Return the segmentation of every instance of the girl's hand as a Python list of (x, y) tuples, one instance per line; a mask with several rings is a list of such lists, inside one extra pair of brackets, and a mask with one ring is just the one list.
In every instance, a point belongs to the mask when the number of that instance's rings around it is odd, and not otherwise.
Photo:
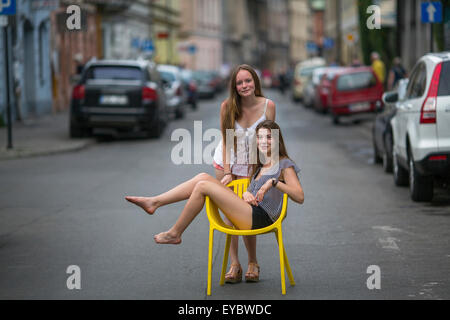
[(225, 185), (225, 186), (233, 180), (232, 176), (233, 175), (229, 174), (227, 175), (226, 175), (222, 178), (221, 183)]
[(243, 195), (243, 200), (247, 202), (249, 204), (257, 206), (258, 204), (255, 197), (251, 193), (246, 191)]
[(263, 185), (258, 191), (256, 195), (256, 199), (259, 203), (260, 202), (263, 200), (265, 194), (272, 186), (272, 178), (265, 183)]

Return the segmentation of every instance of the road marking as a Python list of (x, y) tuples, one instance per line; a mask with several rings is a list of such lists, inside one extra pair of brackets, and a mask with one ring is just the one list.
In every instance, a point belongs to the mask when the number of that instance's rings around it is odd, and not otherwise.
[(390, 233), (395, 232), (403, 232), (403, 230), (389, 226), (373, 226), (372, 229), (377, 231), (381, 233), (381, 237), (378, 238), (378, 241), (382, 248), (387, 250), (400, 251), (398, 244), (396, 243), (400, 241), (400, 240), (396, 238), (391, 236)]
[(395, 250), (399, 251), (400, 249), (397, 244), (396, 241), (398, 241), (398, 239), (391, 237), (387, 237), (386, 239), (380, 238), (378, 240), (381, 245), (383, 249), (394, 250)]

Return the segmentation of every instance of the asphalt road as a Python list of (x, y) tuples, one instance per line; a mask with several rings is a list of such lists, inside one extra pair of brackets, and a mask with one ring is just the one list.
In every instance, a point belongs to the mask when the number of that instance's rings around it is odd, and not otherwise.
[[(413, 203), (410, 199), (408, 189), (395, 187), (391, 175), (384, 174), (381, 167), (373, 164), (369, 125), (348, 123), (334, 127), (329, 119), (290, 101), (288, 94), (284, 98), (277, 91), (265, 90), (266, 95), (277, 103), (277, 121), (281, 126), (290, 157), (301, 167), (300, 179), (305, 191), (305, 204), (299, 205), (290, 201), (284, 227), (285, 245), (297, 284), (294, 288), (287, 283), (287, 296), (281, 295), (277, 246), (273, 234), (258, 237), (257, 253), (261, 270), (261, 282), (254, 284), (218, 285), (224, 241), (224, 235), (216, 232), (215, 241), (212, 297), (206, 297), (208, 234), (208, 223), (205, 212), (201, 213), (184, 234), (182, 244), (178, 246), (156, 245), (153, 240), (153, 235), (166, 230), (174, 223), (184, 204), (180, 203), (161, 208), (152, 217), (124, 200), (124, 195), (153, 195), (164, 191), (200, 172), (214, 173), (213, 168), (207, 164), (175, 165), (170, 154), (179, 141), (170, 141), (174, 129), (185, 128), (191, 132), (194, 151), (194, 121), (202, 121), (202, 132), (219, 126), (219, 106), (226, 93), (213, 100), (201, 101), (198, 110), (189, 112), (185, 119), (171, 122), (161, 139), (123, 139), (99, 142), (85, 150), (64, 154), (0, 162), (0, 299), (450, 299), (450, 195), (440, 192), (432, 203)], [(67, 267), (77, 265), (81, 272), (81, 289), (69, 290)], [(366, 272), (374, 265), (379, 267), (380, 275), (379, 289), (368, 289), (367, 280), (374, 274)], [(245, 249), (241, 241), (240, 257), (245, 271), (247, 260)], [(203, 148), (210, 144), (205, 140)]]

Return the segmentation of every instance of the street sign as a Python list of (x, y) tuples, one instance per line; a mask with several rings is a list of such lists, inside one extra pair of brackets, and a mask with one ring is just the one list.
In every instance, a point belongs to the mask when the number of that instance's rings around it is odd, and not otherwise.
[(422, 23), (441, 23), (443, 19), (443, 14), (442, 3), (440, 2), (424, 2), (422, 3), (421, 4), (421, 19)]
[(328, 38), (328, 37), (324, 39), (323, 45), (324, 49), (330, 49), (334, 47), (334, 39), (330, 38)]
[(15, 15), (16, 13), (16, 0), (0, 0), (0, 15)]
[(194, 45), (189, 45), (187, 49), (187, 50), (189, 54), (194, 55), (196, 53), (197, 49), (198, 48)]
[(306, 48), (309, 54), (310, 53), (316, 53), (318, 51), (318, 47), (316, 43), (311, 41), (308, 41), (306, 44)]

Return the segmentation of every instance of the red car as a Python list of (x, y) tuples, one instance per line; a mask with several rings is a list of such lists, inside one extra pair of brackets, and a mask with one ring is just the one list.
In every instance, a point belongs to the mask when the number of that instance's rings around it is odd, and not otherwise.
[(315, 99), (313, 105), (317, 112), (326, 113), (329, 107), (328, 102), (328, 97), (331, 92), (332, 81), (334, 76), (341, 68), (339, 67), (331, 67), (325, 69), (323, 74), (321, 77), (319, 84), (316, 88), (315, 93)]
[(340, 117), (345, 117), (367, 113), (374, 113), (382, 109), (383, 104), (382, 97), (384, 91), (382, 83), (378, 79), (371, 67), (359, 67), (355, 68), (348, 68), (342, 69), (335, 74), (331, 82), (330, 94), (328, 96), (328, 104), (332, 117), (333, 123), (338, 124)]

